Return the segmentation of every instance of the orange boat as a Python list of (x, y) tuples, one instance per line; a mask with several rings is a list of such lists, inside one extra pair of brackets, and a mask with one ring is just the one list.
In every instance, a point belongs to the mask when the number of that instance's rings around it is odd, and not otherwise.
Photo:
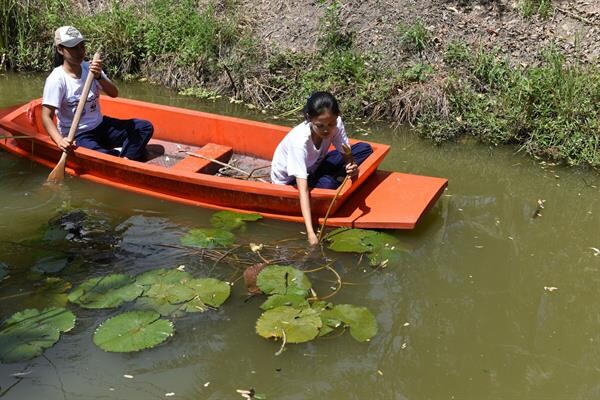
[[(126, 99), (114, 99), (104, 96), (101, 100), (103, 114), (119, 118), (135, 117), (150, 120), (156, 129), (148, 146), (149, 160), (145, 162), (132, 161), (79, 147), (68, 157), (66, 173), (114, 187), (185, 204), (221, 210), (258, 213), (265, 217), (288, 221), (302, 222), (297, 190), (291, 186), (272, 184), (261, 178), (261, 174), (267, 176), (271, 157), (277, 145), (291, 128), (271, 124)], [(369, 142), (375, 151), (361, 165), (358, 177), (343, 187), (327, 218), (327, 225), (363, 228), (412, 229), (439, 197), (447, 185), (447, 179), (378, 170), (379, 165), (391, 147), (387, 145)], [(60, 151), (50, 138), (41, 123), (41, 100), (37, 99), (25, 105), (0, 110), (0, 135), (5, 136), (0, 142), (0, 146), (10, 152), (30, 159), (50, 168), (55, 166), (61, 155)], [(323, 219), (335, 195), (336, 190), (314, 189), (310, 193), (313, 216)], [(228, 171), (241, 176), (233, 176)]]

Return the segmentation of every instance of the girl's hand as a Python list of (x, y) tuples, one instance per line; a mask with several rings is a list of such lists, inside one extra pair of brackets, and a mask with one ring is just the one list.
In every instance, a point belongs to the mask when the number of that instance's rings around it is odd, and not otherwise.
[(102, 67), (103, 67), (102, 60), (100, 60), (102, 59), (94, 61), (93, 59), (90, 63), (90, 72), (93, 73), (95, 78), (98, 79), (101, 77)]
[(313, 232), (307, 234), (307, 237), (309, 244), (313, 246), (318, 244), (319, 242), (317, 235)]
[(358, 175), (359, 169), (358, 171), (358, 166), (356, 163), (352, 162), (347, 164), (346, 163), (345, 170), (347, 175), (351, 177), (354, 177)]

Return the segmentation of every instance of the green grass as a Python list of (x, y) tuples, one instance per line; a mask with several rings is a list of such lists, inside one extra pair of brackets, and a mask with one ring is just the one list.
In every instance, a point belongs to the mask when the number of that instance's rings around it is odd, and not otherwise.
[(444, 90), (451, 106), (449, 115), (442, 115), (431, 110), (423, 114), (418, 121), (418, 127), (422, 134), (438, 142), (457, 139), (464, 136), (473, 136), (484, 142), (495, 144), (515, 144), (531, 154), (562, 161), (572, 165), (600, 166), (600, 72), (597, 67), (566, 63), (563, 56), (555, 50), (551, 49), (544, 52), (544, 60), (541, 65), (530, 68), (511, 68), (506, 61), (500, 59), (493, 53), (480, 52), (470, 57), (472, 61), (464, 68), (456, 69), (452, 78), (448, 80)]
[(432, 35), (421, 20), (418, 20), (414, 23), (409, 25), (401, 24), (398, 26), (397, 30), (400, 36), (400, 40), (403, 47), (407, 50), (421, 53), (430, 47), (432, 39)]

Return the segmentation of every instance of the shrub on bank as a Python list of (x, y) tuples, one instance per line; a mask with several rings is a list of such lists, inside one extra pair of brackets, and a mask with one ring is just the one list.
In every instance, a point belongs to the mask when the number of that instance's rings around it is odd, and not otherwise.
[(445, 115), (429, 110), (418, 118), (417, 127), (422, 134), (438, 142), (457, 139), (463, 136), (471, 136), (488, 143), (497, 144), (503, 143), (516, 144), (529, 153), (557, 160), (563, 160), (572, 165), (600, 166), (600, 70), (591, 66), (566, 63), (563, 56), (551, 48), (545, 52), (543, 62), (538, 66), (527, 68), (511, 68), (506, 61), (490, 53), (479, 53), (471, 55), (458, 66), (453, 64), (453, 76), (446, 82), (445, 93), (449, 101), (449, 113)]

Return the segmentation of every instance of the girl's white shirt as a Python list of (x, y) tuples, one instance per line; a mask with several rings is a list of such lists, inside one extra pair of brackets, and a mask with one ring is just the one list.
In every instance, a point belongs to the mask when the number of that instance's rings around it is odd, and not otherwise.
[[(85, 61), (81, 63), (82, 69), (82, 73), (79, 79), (69, 76), (61, 66), (56, 67), (47, 78), (44, 86), (42, 104), (51, 106), (57, 108), (57, 126), (59, 131), (63, 136), (67, 136), (73, 120), (89, 70), (89, 62)], [(102, 121), (102, 116), (99, 103), (100, 85), (95, 79), (92, 83), (80, 120), (76, 134), (82, 132), (88, 131), (97, 127)], [(102, 79), (108, 79), (106, 76), (102, 71)]]
[(336, 123), (336, 132), (323, 139), (319, 149), (316, 148), (311, 138), (311, 132), (310, 123), (304, 122), (298, 125), (291, 130), (278, 145), (273, 156), (271, 171), (271, 182), (277, 184), (289, 184), (293, 182), (295, 178), (307, 179), (310, 174), (314, 172), (325, 157), (331, 144), (339, 151), (343, 152), (342, 144), (348, 144), (348, 139), (342, 119), (338, 116)]

